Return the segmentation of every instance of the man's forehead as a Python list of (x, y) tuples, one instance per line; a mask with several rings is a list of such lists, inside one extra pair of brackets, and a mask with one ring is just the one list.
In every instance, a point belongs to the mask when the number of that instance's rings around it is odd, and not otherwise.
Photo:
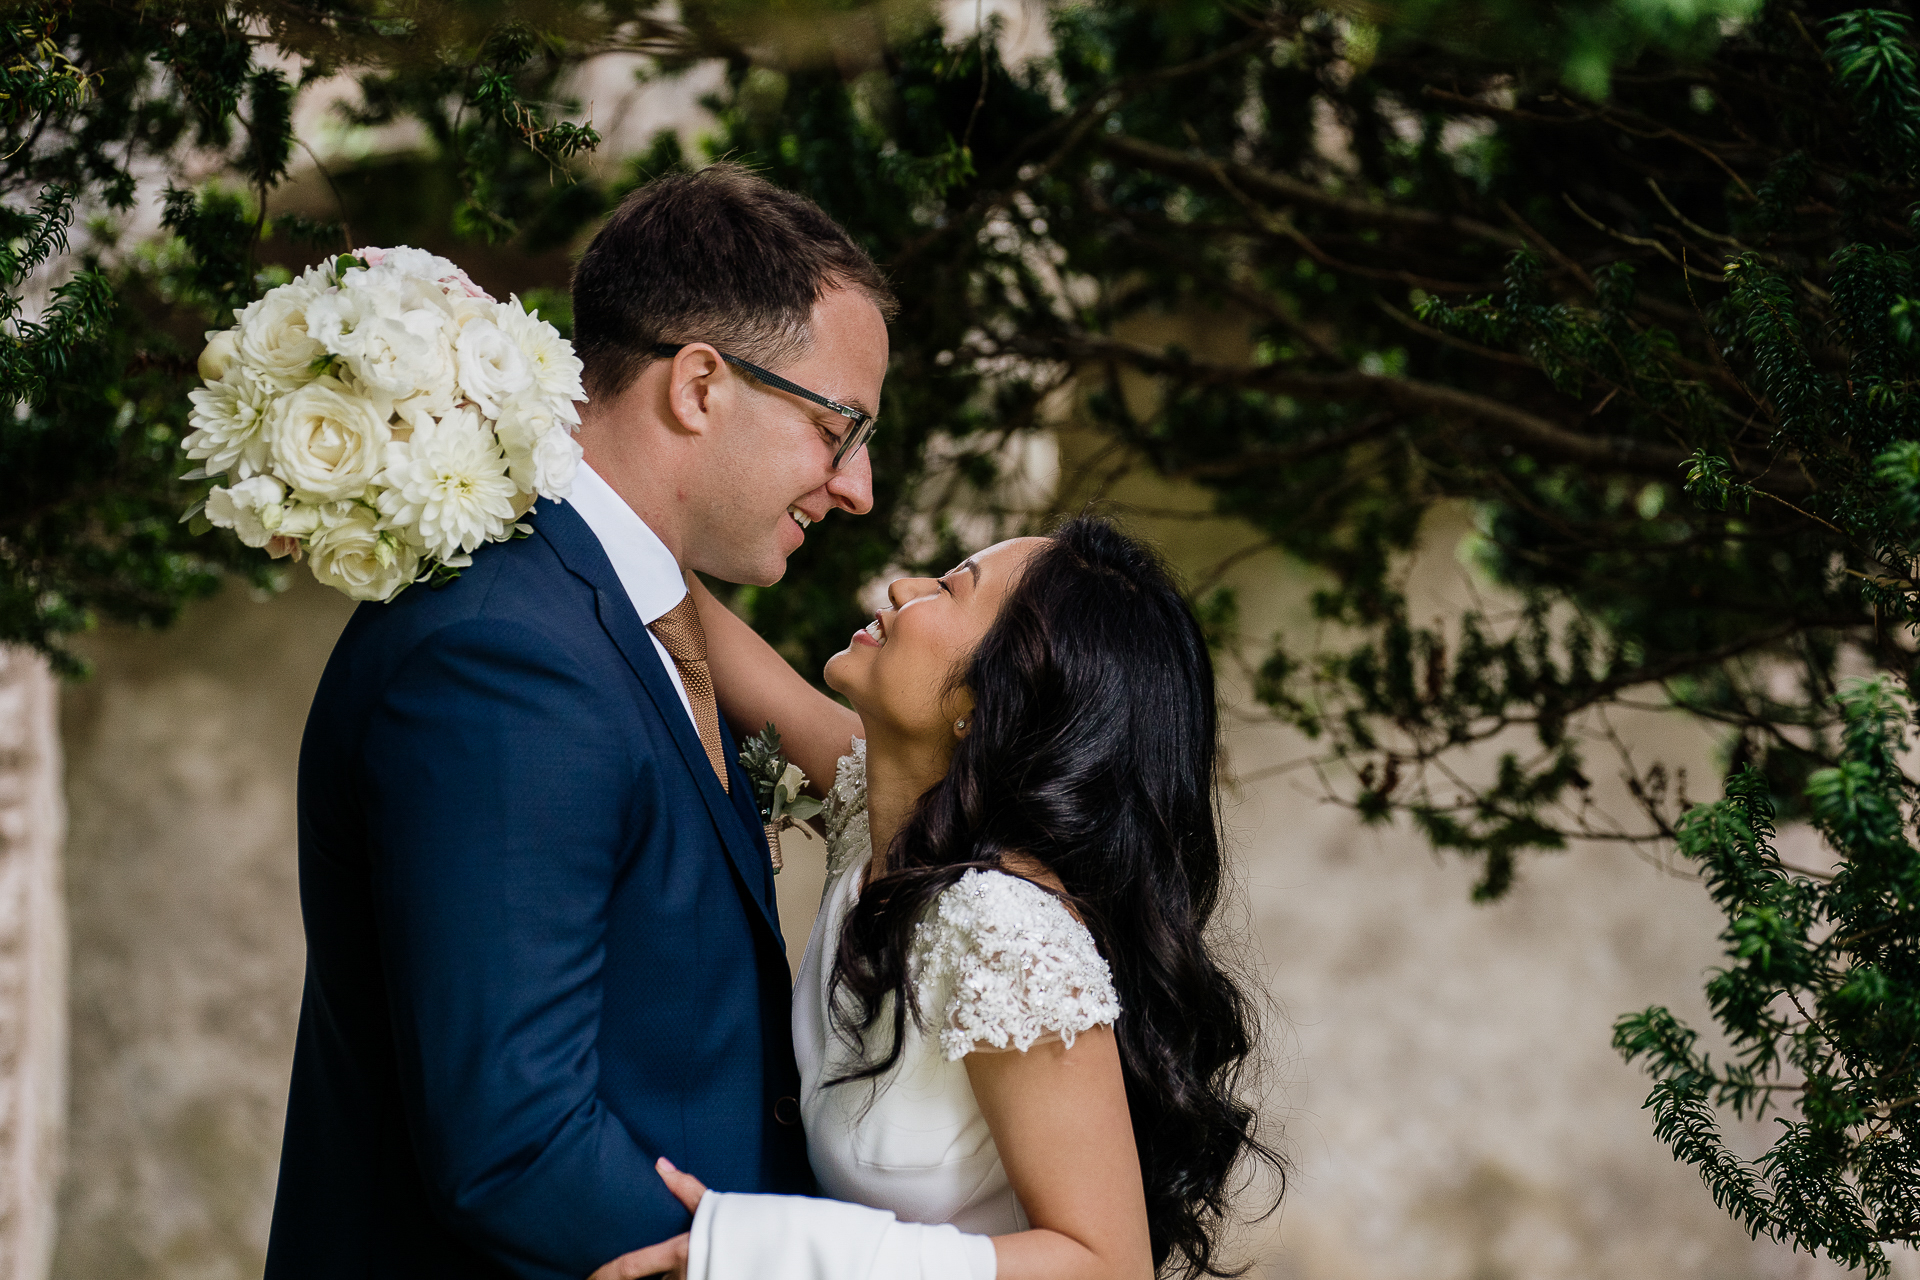
[(885, 322), (871, 300), (854, 290), (836, 290), (848, 298), (823, 297), (815, 307), (813, 341), (800, 361), (819, 393), (873, 417), (878, 413), (877, 395), (886, 372), (889, 349)]

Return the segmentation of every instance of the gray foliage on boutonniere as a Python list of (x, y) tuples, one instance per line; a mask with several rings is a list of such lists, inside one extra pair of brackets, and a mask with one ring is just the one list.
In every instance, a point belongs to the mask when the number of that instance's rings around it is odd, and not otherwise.
[(816, 816), (822, 809), (821, 802), (804, 793), (809, 780), (799, 767), (787, 761), (781, 749), (781, 738), (774, 724), (769, 721), (763, 731), (744, 740), (739, 755), (740, 764), (752, 786), (755, 803), (762, 820), (773, 871), (778, 875), (783, 865), (779, 840), (780, 831)]

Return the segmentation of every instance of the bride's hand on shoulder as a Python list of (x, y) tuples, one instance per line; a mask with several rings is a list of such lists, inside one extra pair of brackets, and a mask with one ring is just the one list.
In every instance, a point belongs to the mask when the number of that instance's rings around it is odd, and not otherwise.
[[(666, 1275), (675, 1280), (685, 1280), (688, 1265), (690, 1233), (683, 1233), (668, 1240), (623, 1255), (605, 1264), (592, 1273), (588, 1280), (640, 1280), (644, 1277)], [(656, 1170), (677, 1199), (691, 1212), (696, 1212), (707, 1188), (696, 1178), (678, 1170), (663, 1156), (656, 1163)]]

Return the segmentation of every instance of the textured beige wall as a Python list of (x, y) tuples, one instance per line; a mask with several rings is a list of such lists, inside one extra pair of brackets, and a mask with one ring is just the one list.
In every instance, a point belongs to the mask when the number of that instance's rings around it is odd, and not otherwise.
[(60, 789), (61, 760), (57, 721), (58, 686), (43, 660), (26, 650), (0, 646), (0, 1280), (43, 1280), (54, 1243), (54, 1196), (65, 1111), (66, 987), (67, 944), (61, 907), (60, 860), (65, 815)]
[[(1487, 908), (1469, 904), (1470, 868), (1436, 857), (1403, 833), (1359, 830), (1292, 774), (1237, 787), (1229, 806), (1259, 966), (1285, 1019), (1272, 1047), (1270, 1109), (1297, 1167), (1282, 1215), (1243, 1237), (1259, 1275), (1279, 1280), (1616, 1280), (1623, 1275), (1699, 1280), (1833, 1275), (1832, 1269), (1747, 1240), (1652, 1139), (1639, 1104), (1646, 1087), (1606, 1046), (1615, 1015), (1660, 1000), (1698, 1015), (1700, 971), (1713, 962), (1714, 918), (1699, 890), (1612, 848), (1583, 849), (1531, 863), (1511, 899)], [(69, 1280), (221, 1280), (260, 1273), (303, 959), (294, 880), (293, 788), (300, 724), (347, 604), (302, 578), (287, 596), (259, 605), (237, 590), (197, 607), (169, 634), (104, 633), (89, 642), (99, 674), (65, 691), (73, 950), (71, 1143), (55, 1274)], [(1274, 591), (1274, 561), (1242, 566), (1249, 634), (1302, 624), (1299, 583)], [(819, 846), (791, 840), (780, 888), (790, 943), (802, 944), (819, 884)], [(1274, 729), (1241, 722), (1229, 736), (1239, 774), (1297, 757), (1300, 744)], [(1172, 522), (1157, 529), (1189, 567), (1220, 551), (1221, 533)], [(1460, 582), (1442, 529), (1420, 578), (1439, 598)], [(1632, 727), (1704, 762), (1704, 741), (1669, 723)]]
[(75, 1280), (235, 1280), (261, 1273), (304, 960), (295, 871), (295, 771), (301, 726), (326, 657), (349, 612), (349, 602), (300, 573), (286, 596), (258, 605), (240, 588), (192, 608), (176, 628), (163, 634), (109, 629), (86, 642), (97, 674), (65, 689), (63, 722), (71, 819), (67, 872), (73, 950), (70, 1138), (54, 1275)]

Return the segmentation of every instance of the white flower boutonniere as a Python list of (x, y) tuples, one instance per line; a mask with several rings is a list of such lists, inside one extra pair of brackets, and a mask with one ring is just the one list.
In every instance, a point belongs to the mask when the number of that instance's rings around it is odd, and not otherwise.
[(740, 761), (743, 771), (753, 785), (755, 802), (762, 819), (773, 873), (778, 874), (783, 866), (779, 840), (781, 831), (807, 821), (821, 812), (822, 803), (804, 793), (809, 780), (799, 767), (787, 761), (782, 753), (780, 735), (772, 722), (768, 722), (763, 732), (746, 739), (741, 748)]

